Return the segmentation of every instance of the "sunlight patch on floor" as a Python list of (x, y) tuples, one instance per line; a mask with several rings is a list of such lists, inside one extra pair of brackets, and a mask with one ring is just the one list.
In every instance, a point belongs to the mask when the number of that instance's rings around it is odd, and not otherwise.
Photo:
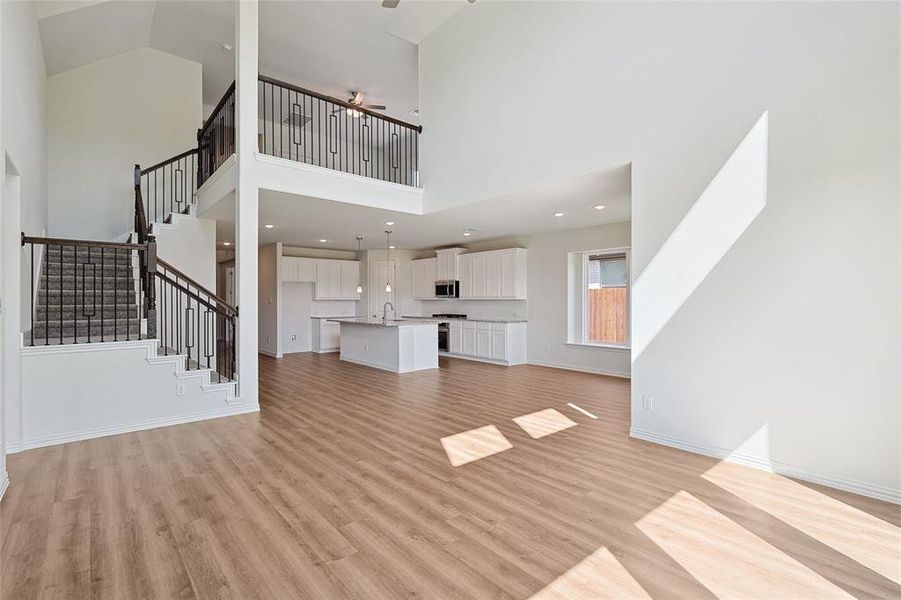
[(819, 492), (779, 475), (723, 462), (716, 465), (701, 476), (707, 480), (754, 506), (898, 584), (901, 584), (901, 529), (880, 519)]
[(650, 596), (606, 547), (601, 547), (530, 598), (533, 600), (592, 600), (615, 599), (649, 599)]
[(445, 437), (440, 440), (452, 466), (460, 466), (498, 453), (509, 449), (513, 447), (503, 434), (493, 424)]
[(512, 420), (533, 438), (538, 439), (569, 428), (578, 424), (555, 409), (549, 408), (522, 416), (516, 417)]
[(720, 598), (852, 598), (849, 594), (826, 579), (685, 491), (680, 491), (636, 522), (636, 526), (699, 582)]
[(598, 419), (598, 417), (585, 409), (571, 402), (570, 401), (567, 405), (577, 411), (593, 419)]

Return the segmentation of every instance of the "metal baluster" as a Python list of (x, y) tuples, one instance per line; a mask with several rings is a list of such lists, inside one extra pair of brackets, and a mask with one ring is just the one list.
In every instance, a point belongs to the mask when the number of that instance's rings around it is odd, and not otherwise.
[(30, 285), (29, 289), (30, 305), (31, 309), (30, 316), (31, 323), (30, 336), (30, 346), (34, 346), (34, 325), (35, 303), (34, 276), (34, 243), (30, 243), (30, 272), (29, 279)]

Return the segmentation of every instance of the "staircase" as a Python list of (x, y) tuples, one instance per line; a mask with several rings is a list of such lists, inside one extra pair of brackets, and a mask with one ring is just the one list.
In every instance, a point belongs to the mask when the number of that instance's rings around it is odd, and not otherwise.
[(40, 278), (36, 293), (32, 328), (26, 343), (41, 345), (140, 340), (147, 327), (138, 302), (141, 291), (134, 250), (98, 247), (70, 246), (60, 244), (43, 246), (40, 268)]

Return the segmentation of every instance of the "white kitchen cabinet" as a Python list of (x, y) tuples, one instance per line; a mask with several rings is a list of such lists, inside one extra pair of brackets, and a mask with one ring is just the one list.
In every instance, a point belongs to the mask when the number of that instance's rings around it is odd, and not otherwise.
[(312, 336), (312, 351), (319, 353), (334, 352), (340, 350), (340, 323), (329, 321), (325, 319), (313, 319)]
[(281, 259), (281, 280), (285, 282), (294, 282), (298, 281), (298, 267), (297, 258), (293, 257), (283, 257)]
[(449, 322), (449, 352), (455, 354), (461, 354), (463, 345), (462, 344), (462, 322), (454, 321)]
[(459, 257), (460, 295), (461, 299), (477, 299), (481, 300), (500, 299), (527, 299), (526, 275), (527, 269), (527, 250), (521, 247), (501, 250), (464, 254)]
[(282, 281), (287, 282), (316, 283), (316, 259), (284, 256), (281, 259), (282, 272), (281, 277)]
[(488, 322), (467, 320), (460, 322), (450, 321), (449, 326), (449, 354), (459, 357), (507, 365), (522, 364), (527, 361), (526, 332), (527, 324), (523, 322)]
[(487, 268), (486, 270), (487, 263), (486, 256), (481, 253), (472, 255), (471, 272), (471, 285), (473, 298), (487, 298)]
[(317, 259), (307, 258), (296, 258), (293, 260), (297, 261), (297, 281), (304, 283), (315, 283), (317, 275)]
[(508, 361), (507, 348), (507, 323), (490, 323), (490, 356), (493, 360)]
[(412, 297), (415, 299), (435, 299), (435, 287), (437, 264), (437, 258), (428, 258), (411, 261), (411, 279)]
[(475, 356), (481, 358), (491, 358), (491, 338), (490, 323), (484, 322), (476, 322), (475, 339)]
[(447, 248), (449, 249), (436, 250), (436, 281), (441, 281), (458, 280), (458, 257), (463, 249), (461, 248)]
[(461, 355), (466, 356), (475, 356), (476, 350), (476, 323), (467, 321), (462, 323), (462, 342)]
[(356, 287), (359, 282), (359, 263), (355, 261), (321, 259), (316, 261), (315, 300), (360, 300), (360, 295), (356, 293)]
[(360, 282), (360, 267), (359, 262), (355, 261), (341, 260), (340, 263), (340, 289), (341, 297), (345, 299), (351, 299), (356, 300), (360, 299), (360, 294), (357, 293), (357, 286)]

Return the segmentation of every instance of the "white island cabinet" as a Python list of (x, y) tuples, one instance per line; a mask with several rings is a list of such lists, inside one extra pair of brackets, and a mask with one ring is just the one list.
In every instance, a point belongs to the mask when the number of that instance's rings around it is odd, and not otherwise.
[(340, 359), (375, 368), (401, 373), (438, 368), (438, 325), (436, 321), (398, 320), (391, 320), (384, 322), (380, 319), (339, 319), (332, 320), (340, 324)]

